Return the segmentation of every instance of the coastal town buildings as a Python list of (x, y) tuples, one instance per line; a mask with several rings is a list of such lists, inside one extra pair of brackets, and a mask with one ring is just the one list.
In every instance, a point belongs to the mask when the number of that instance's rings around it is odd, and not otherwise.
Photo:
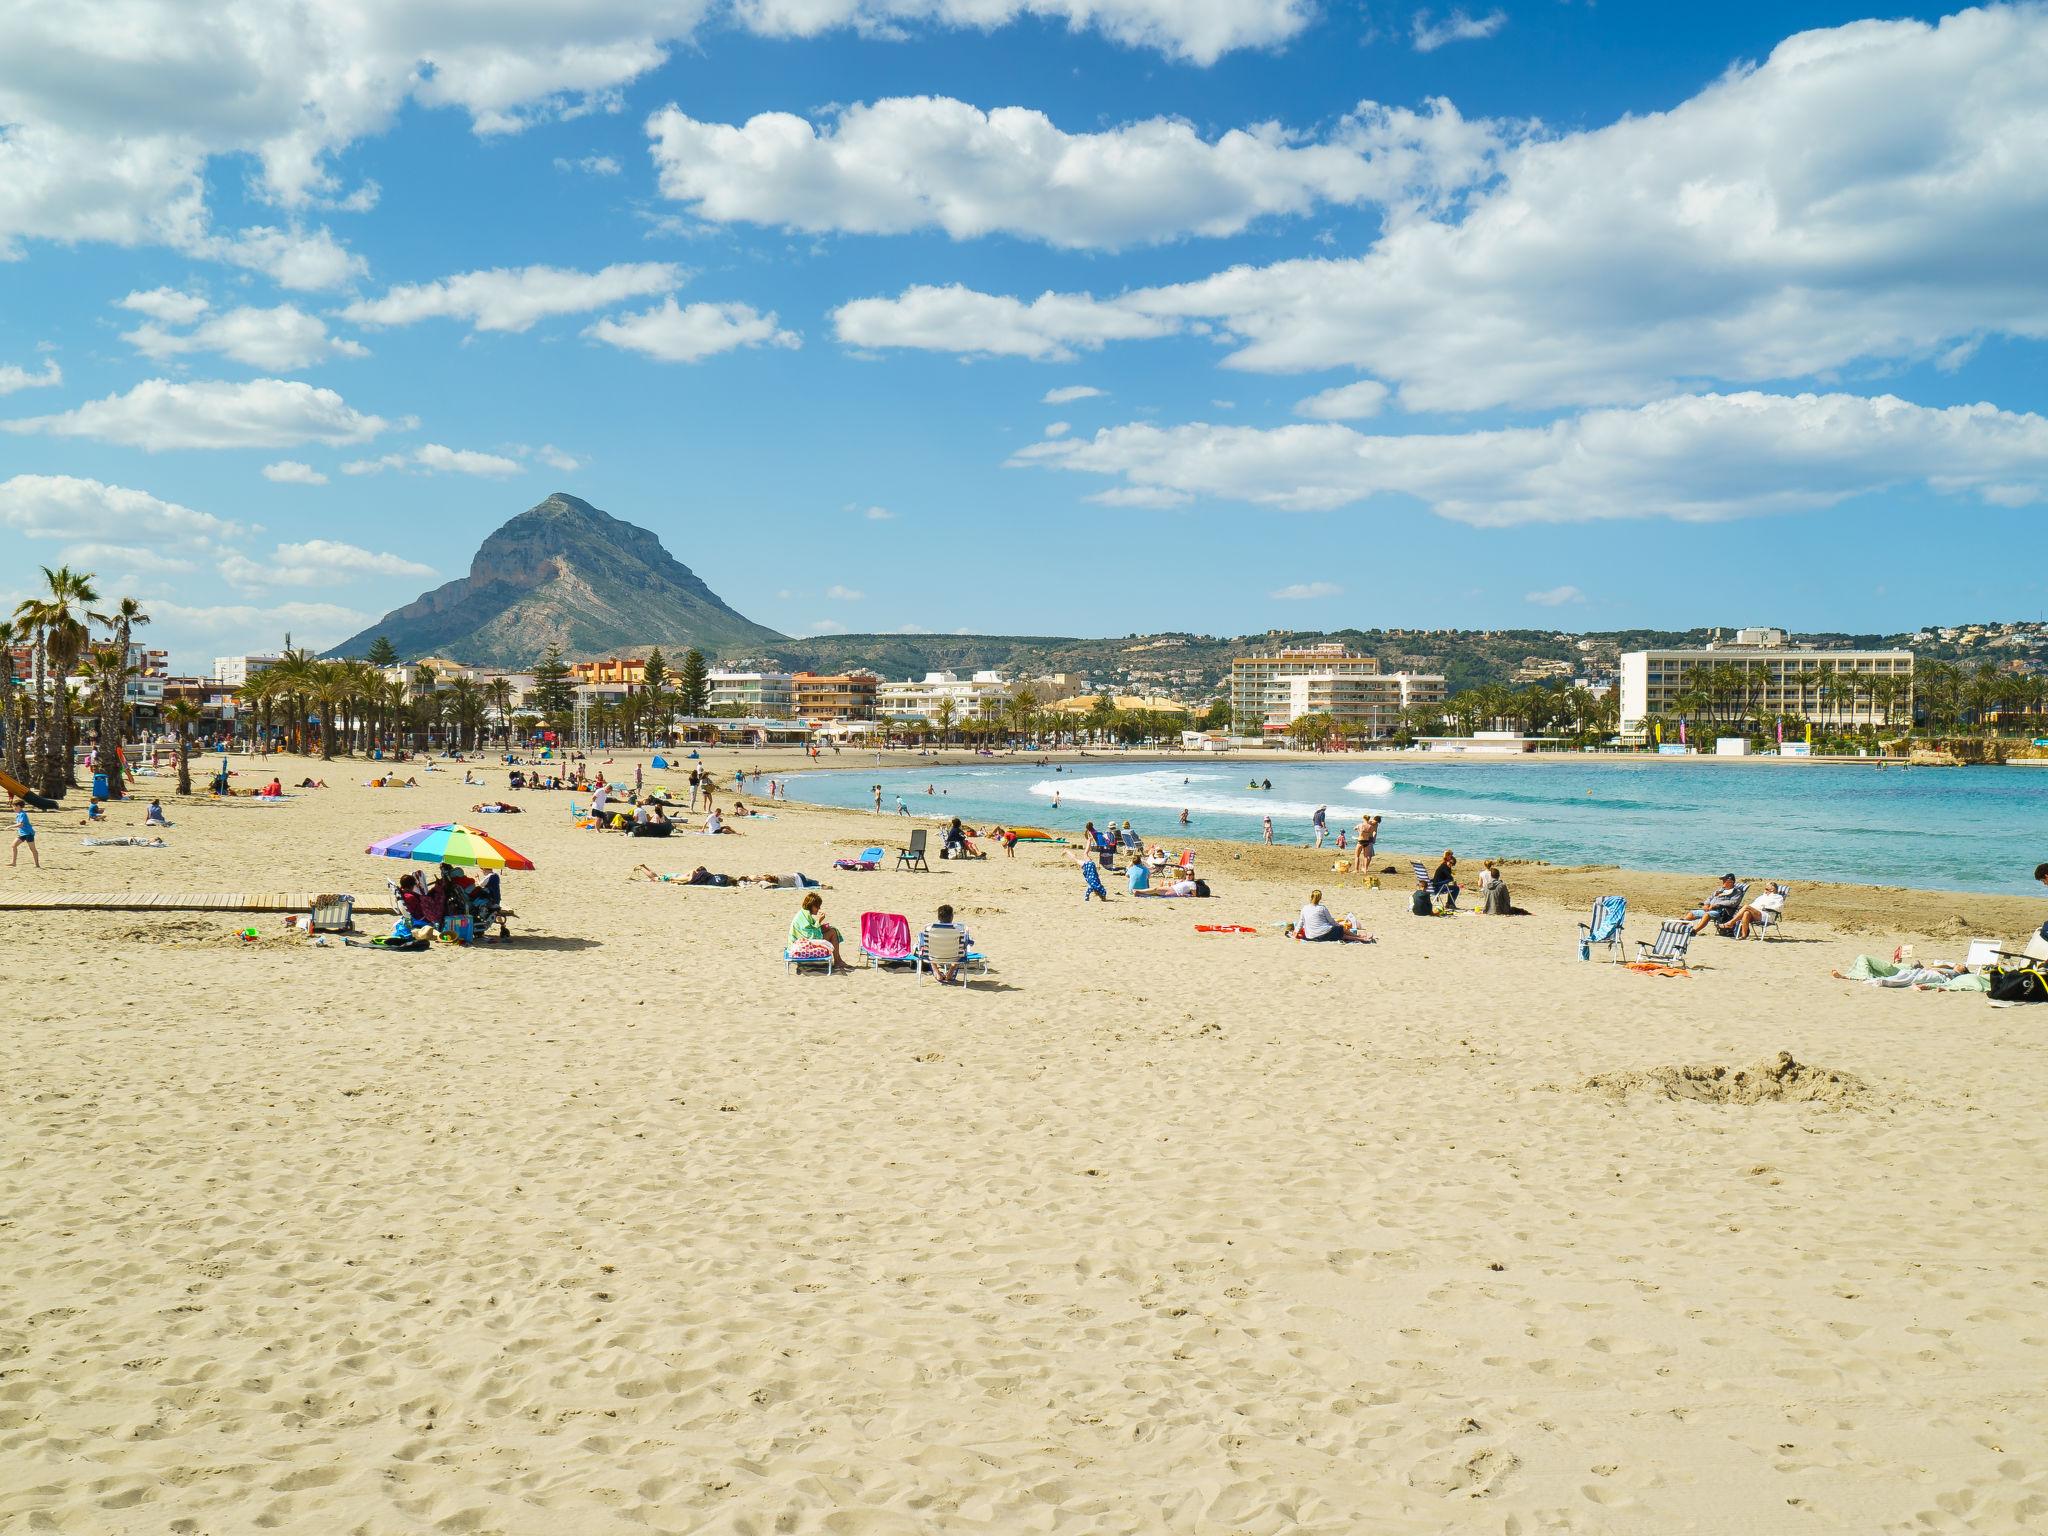
[(885, 682), (878, 686), (876, 705), (878, 715), (893, 719), (923, 719), (937, 723), (944, 719), (954, 723), (999, 718), (1013, 690), (1012, 684), (996, 671), (983, 670), (965, 679), (950, 671), (929, 671), (921, 681)]
[(282, 661), (282, 653), (260, 653), (238, 656), (215, 657), (211, 679), (216, 683), (232, 688), (243, 687), (257, 674), (267, 667)]
[(708, 673), (709, 707), (713, 713), (734, 708), (745, 717), (787, 720), (796, 715), (795, 681), (791, 673), (776, 671), (742, 671), (714, 669)]
[(1798, 644), (1781, 628), (1757, 627), (1737, 630), (1731, 639), (1715, 638), (1703, 647), (1643, 650), (1619, 656), (1620, 724), (1624, 738), (1641, 735), (1651, 720), (1677, 718), (1685, 713), (1687, 700), (1730, 679), (1740, 679), (1742, 712), (1754, 719), (1788, 715), (1852, 726), (1881, 725), (1912, 717), (1914, 653), (1909, 649), (1841, 650)]
[(594, 685), (615, 685), (629, 692), (645, 684), (646, 662), (641, 658), (611, 657), (568, 664), (570, 679), (573, 684)]
[(840, 673), (822, 674), (805, 671), (793, 674), (795, 712), (798, 717), (816, 724), (837, 720), (865, 721), (875, 719), (880, 680), (877, 674), (862, 668)]
[(1326, 714), (1332, 717), (1340, 734), (1358, 739), (1379, 739), (1393, 735), (1401, 724), (1403, 711), (1415, 705), (1444, 702), (1447, 682), (1443, 675), (1402, 671), (1383, 674), (1375, 657), (1354, 652), (1339, 643), (1328, 642), (1234, 658), (1229, 693), (1231, 715), (1240, 730), (1280, 736), (1302, 715)]

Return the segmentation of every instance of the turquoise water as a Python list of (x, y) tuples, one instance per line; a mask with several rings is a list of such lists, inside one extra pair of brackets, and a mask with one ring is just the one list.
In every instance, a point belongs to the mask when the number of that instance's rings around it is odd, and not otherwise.
[[(1367, 810), (1384, 816), (1380, 845), (1406, 854), (1456, 849), (1461, 857), (1537, 858), (1564, 864), (1609, 863), (1625, 867), (2012, 893), (2040, 893), (2031, 870), (2048, 857), (2048, 770), (2025, 768), (1905, 769), (1815, 765), (1549, 761), (1495, 764), (1356, 757), (1334, 763), (1141, 761), (1044, 767), (999, 764), (923, 769), (913, 760), (886, 761), (876, 769), (797, 775), (788, 782), (792, 799), (871, 810), (873, 784), (882, 783), (889, 819), (900, 795), (915, 817), (959, 814), (972, 823), (1004, 821), (1043, 825), (1073, 838), (1086, 820), (1128, 819), (1149, 839), (1173, 841), (1181, 808), (1189, 809), (1193, 836), (1257, 842), (1263, 815), (1273, 816), (1276, 843), (1308, 844), (1314, 809), (1327, 805), (1332, 839)], [(1272, 791), (1246, 789), (1251, 774), (1272, 781)]]

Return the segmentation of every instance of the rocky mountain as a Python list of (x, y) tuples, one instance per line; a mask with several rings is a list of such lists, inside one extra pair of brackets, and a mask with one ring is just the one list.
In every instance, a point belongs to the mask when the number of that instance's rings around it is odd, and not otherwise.
[(768, 647), (785, 638), (735, 611), (663, 548), (655, 533), (613, 517), (576, 497), (558, 491), (486, 537), (467, 576), (433, 589), (330, 650), (330, 657), (361, 657), (381, 635), (407, 660), (436, 654), (474, 665), (529, 667), (552, 644), (569, 660), (663, 648), (672, 658), (693, 645), (709, 656)]

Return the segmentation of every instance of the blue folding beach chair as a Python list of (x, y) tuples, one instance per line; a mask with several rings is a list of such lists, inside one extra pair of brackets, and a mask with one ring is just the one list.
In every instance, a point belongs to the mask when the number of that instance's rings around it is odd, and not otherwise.
[(1607, 945), (1612, 960), (1619, 964), (1623, 957), (1623, 930), (1626, 913), (1626, 899), (1618, 894), (1596, 899), (1589, 921), (1579, 925), (1582, 957), (1590, 959), (1590, 947), (1595, 944)]
[(1084, 860), (1081, 866), (1084, 880), (1084, 905), (1091, 896), (1106, 902), (1110, 897), (1103, 883), (1098, 865), (1094, 860)]

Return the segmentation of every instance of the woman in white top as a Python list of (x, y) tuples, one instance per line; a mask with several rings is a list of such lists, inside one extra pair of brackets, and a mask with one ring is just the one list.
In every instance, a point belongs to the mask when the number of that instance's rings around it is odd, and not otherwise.
[(1308, 904), (1302, 908), (1296, 933), (1302, 940), (1312, 942), (1365, 942), (1369, 936), (1354, 934), (1339, 923), (1323, 903), (1320, 889), (1310, 891)]

